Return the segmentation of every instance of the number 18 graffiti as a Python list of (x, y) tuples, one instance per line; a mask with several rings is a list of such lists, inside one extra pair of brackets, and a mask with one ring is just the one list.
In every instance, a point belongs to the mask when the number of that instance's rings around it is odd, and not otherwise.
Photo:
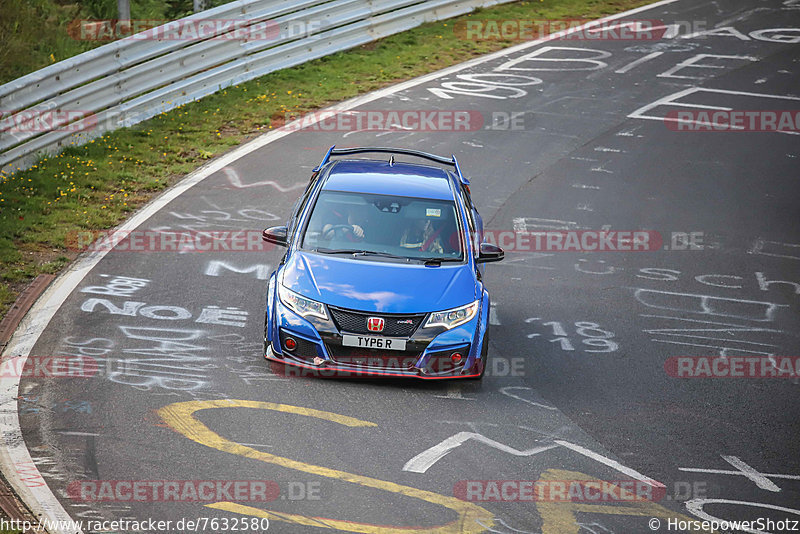
[[(587, 346), (583, 350), (588, 353), (615, 352), (619, 347), (618, 343), (612, 340), (615, 335), (613, 332), (602, 329), (598, 323), (583, 321), (578, 321), (573, 323), (575, 330), (575, 334), (581, 337), (581, 344)], [(575, 347), (567, 331), (561, 322), (552, 321), (541, 324), (552, 329), (554, 338), (547, 341), (554, 343), (559, 343), (562, 350), (567, 351), (576, 351)], [(536, 317), (532, 317), (525, 320), (527, 324), (541, 319)], [(534, 338), (542, 335), (538, 333), (532, 333), (527, 335), (528, 338)]]

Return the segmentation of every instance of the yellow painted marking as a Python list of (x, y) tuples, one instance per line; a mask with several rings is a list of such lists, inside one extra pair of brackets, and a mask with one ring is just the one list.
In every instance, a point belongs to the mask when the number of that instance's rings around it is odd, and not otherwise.
[(260, 451), (231, 441), (215, 433), (193, 416), (200, 410), (219, 408), (251, 408), (277, 411), (312, 417), (352, 427), (376, 427), (373, 423), (333, 413), (289, 405), (243, 400), (219, 400), (179, 402), (162, 408), (157, 411), (167, 425), (193, 441), (215, 449), (314, 475), (321, 476), (418, 499), (450, 509), (459, 516), (453, 521), (444, 525), (429, 527), (404, 527), (379, 525), (324, 518), (316, 518), (264, 510), (231, 502), (217, 502), (205, 506), (218, 509), (301, 525), (308, 525), (345, 531), (369, 534), (405, 534), (416, 531), (422, 531), (433, 534), (481, 533), (494, 524), (493, 514), (470, 502), (391, 482), (302, 462)]
[[(696, 519), (672, 511), (651, 501), (638, 501), (627, 503), (623, 506), (612, 503), (604, 504), (591, 504), (576, 502), (548, 502), (540, 501), (536, 503), (542, 520), (542, 534), (578, 534), (580, 527), (577, 521), (577, 513), (654, 517), (662, 519), (675, 519), (681, 521), (695, 521)], [(539, 479), (543, 481), (551, 480), (558, 481), (570, 480), (594, 481), (598, 479), (579, 472), (552, 469), (544, 472)], [(711, 532), (696, 530), (705, 534), (718, 534)], [(621, 494), (625, 493), (623, 489), (619, 489)]]

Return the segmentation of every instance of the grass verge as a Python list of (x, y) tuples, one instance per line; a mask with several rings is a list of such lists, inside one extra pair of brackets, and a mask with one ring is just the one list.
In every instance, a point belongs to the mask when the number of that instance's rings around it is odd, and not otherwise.
[(114, 227), (157, 193), (207, 161), (257, 135), (282, 124), (287, 112), (305, 113), (403, 80), (422, 75), (517, 43), (509, 41), (472, 41), (453, 31), (456, 22), (470, 18), (555, 20), (597, 18), (649, 3), (642, 0), (543, 0), (505, 4), (447, 21), (430, 23), (361, 47), (270, 74), (175, 109), (131, 128), (118, 130), (81, 147), (70, 147), (57, 156), (42, 160), (32, 168), (0, 179), (0, 319), (4, 316), (18, 294), (31, 279), (41, 273), (57, 273), (77, 255), (65, 247), (65, 238), (74, 231)]
[[(78, 20), (117, 19), (117, 2), (113, 0), (83, 0), (77, 3), (66, 0), (0, 0), (0, 84), (8, 82), (29, 73), (104, 44), (102, 41), (76, 40), (66, 30), (69, 23)], [(135, 0), (131, 5), (131, 19), (160, 20), (171, 20), (192, 14), (192, 0)], [(206, 0), (206, 8), (215, 7), (232, 0)]]

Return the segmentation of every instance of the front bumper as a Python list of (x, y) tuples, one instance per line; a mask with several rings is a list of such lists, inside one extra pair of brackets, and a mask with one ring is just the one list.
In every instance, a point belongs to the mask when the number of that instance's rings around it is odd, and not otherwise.
[(481, 376), (481, 370), (466, 370), (462, 373), (457, 370), (441, 373), (430, 373), (423, 368), (415, 367), (407, 369), (401, 367), (393, 368), (384, 366), (343, 364), (330, 360), (326, 360), (319, 364), (315, 365), (293, 355), (279, 356), (274, 353), (270, 344), (265, 353), (266, 360), (277, 362), (296, 370), (282, 370), (283, 375), (293, 377), (314, 377), (325, 378), (369, 376), (394, 377), (407, 377), (427, 380), (465, 378), (475, 378)]
[[(272, 314), (268, 312), (264, 355), (267, 360), (279, 362), (290, 368), (280, 372), (295, 376), (336, 377), (371, 376), (408, 377), (428, 380), (481, 377), (485, 363), (485, 337), (488, 320), (488, 296), (482, 303), (480, 312), (469, 322), (450, 330), (438, 328), (417, 328), (411, 336), (406, 338), (406, 351), (356, 349), (342, 346), (342, 335), (351, 332), (341, 330), (331, 319), (327, 321), (315, 318), (306, 319), (296, 314), (276, 299), (271, 302)], [(287, 350), (285, 342), (288, 336), (296, 342), (293, 350)], [(454, 364), (450, 358), (455, 351), (462, 355), (461, 362)]]

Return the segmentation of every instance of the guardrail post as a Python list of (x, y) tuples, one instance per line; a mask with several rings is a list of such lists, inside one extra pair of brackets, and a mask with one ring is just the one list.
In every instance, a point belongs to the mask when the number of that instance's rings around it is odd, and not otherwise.
[(131, 20), (130, 7), (130, 0), (117, 0), (118, 12), (118, 19), (123, 20)]

